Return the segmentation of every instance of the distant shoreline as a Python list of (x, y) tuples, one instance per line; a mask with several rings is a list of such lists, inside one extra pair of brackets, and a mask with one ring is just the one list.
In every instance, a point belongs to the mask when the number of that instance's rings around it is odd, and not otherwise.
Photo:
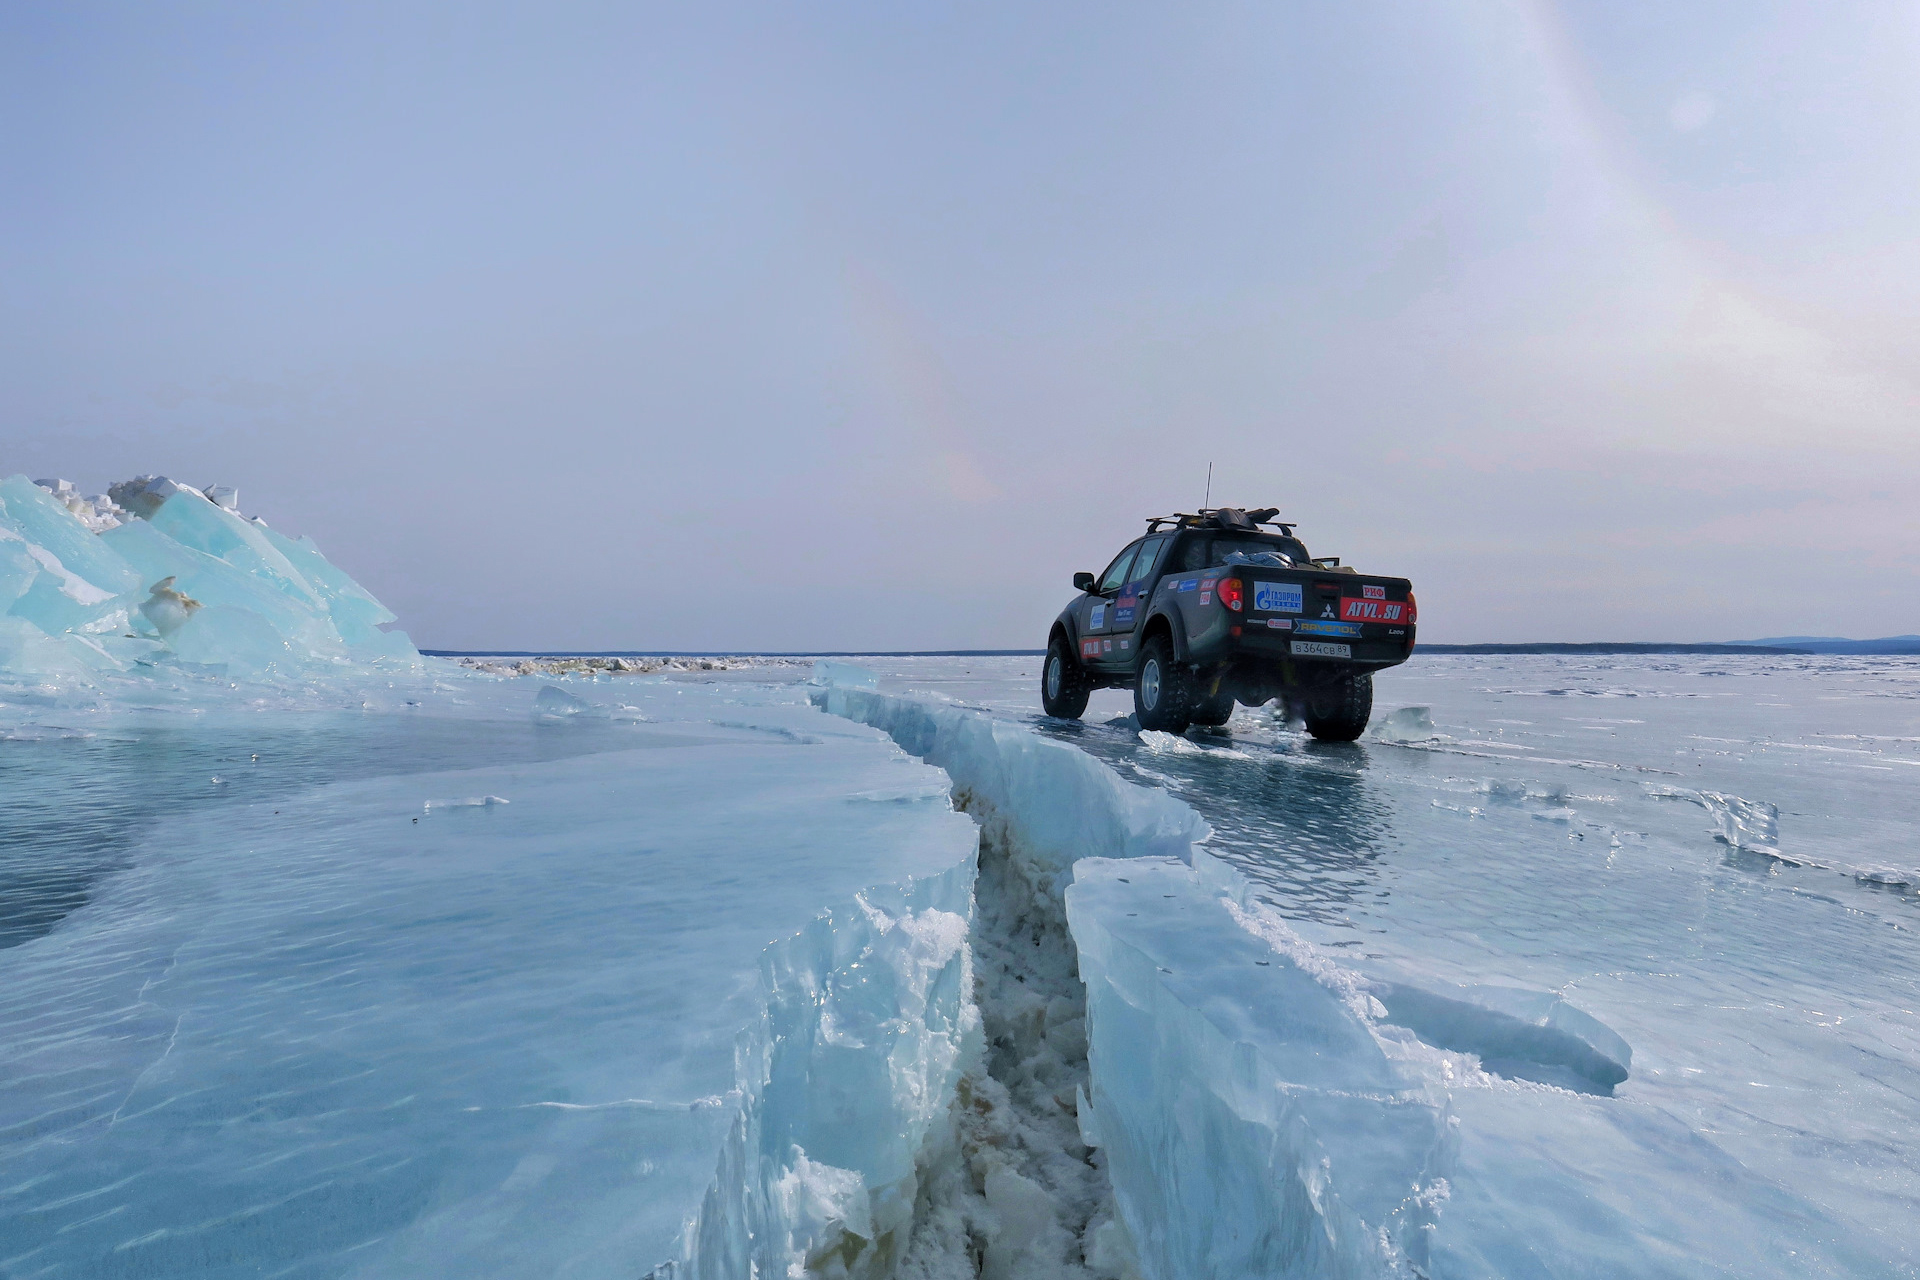
[[(1414, 654), (1623, 656), (1646, 655), (1779, 656), (1920, 656), (1920, 637), (1896, 637), (1882, 640), (1857, 641), (1819, 640), (1801, 646), (1751, 643), (1578, 642), (1537, 642), (1458, 644), (1418, 643)], [(420, 649), (423, 655), (455, 659), (472, 658), (556, 659), (585, 657), (682, 659), (761, 658), (1043, 657), (1045, 649), (985, 649), (898, 651), (812, 650), (808, 651), (714, 650), (553, 650), (549, 651)]]
[(855, 651), (833, 650), (811, 651), (731, 651), (597, 650), (585, 649), (548, 651), (419, 649), (424, 656), (452, 658), (508, 658), (551, 659), (585, 657), (630, 658), (830, 658), (1044, 656), (1045, 649), (992, 649), (913, 651)]
[(1572, 643), (1530, 642), (1505, 644), (1417, 644), (1415, 653), (1459, 654), (1629, 655), (1775, 655), (1812, 656), (1814, 651), (1809, 649), (1739, 644), (1709, 644), (1606, 642)]
[[(504, 658), (545, 660), (594, 657), (607, 658), (713, 659), (718, 658), (788, 658), (1043, 657), (1043, 649), (996, 649), (904, 651), (783, 651), (555, 650), (549, 651), (420, 649), (424, 656), (448, 658)], [(1503, 655), (1637, 655), (1818, 656), (1819, 651), (1788, 647), (1730, 644), (1676, 644), (1612, 642), (1580, 643), (1538, 643), (1502, 644), (1418, 644), (1414, 654)], [(1863, 652), (1864, 656), (1900, 656), (1879, 650)]]

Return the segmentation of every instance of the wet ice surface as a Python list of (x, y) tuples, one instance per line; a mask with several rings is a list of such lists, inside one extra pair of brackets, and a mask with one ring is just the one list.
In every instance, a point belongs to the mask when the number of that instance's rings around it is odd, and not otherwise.
[[(0, 949), (0, 1274), (8, 1276), (636, 1275), (677, 1254), (737, 1114), (735, 1040), (764, 1017), (763, 951), (836, 907), (877, 935), (905, 916), (860, 916), (857, 893), (963, 865), (976, 841), (971, 821), (950, 811), (943, 779), (867, 728), (820, 714), (793, 688), (648, 680), (568, 682), (578, 714), (534, 714), (542, 682), (432, 676), (327, 692), (248, 690), (131, 710), (91, 691), (0, 690), (8, 945)], [(846, 1125), (828, 1143), (788, 1114), (760, 1119), (776, 1175), (789, 1138), (859, 1166), (876, 1148)], [(835, 1016), (883, 1052), (899, 1021), (864, 1030), (857, 982)], [(782, 973), (823, 982), (804, 947), (784, 959)]]
[[(1541, 1266), (1525, 1238), (1548, 1210), (1528, 1200), (1527, 1180), (1546, 1186), (1554, 1170), (1592, 1186), (1595, 1240), (1636, 1230), (1682, 1249), (1674, 1274), (1915, 1273), (1920, 1256), (1920, 936), (1920, 662), (1905, 659), (1424, 657), (1378, 680), (1374, 736), (1356, 745), (1318, 745), (1263, 712), (1241, 711), (1223, 732), (1141, 736), (1126, 722), (1127, 694), (1100, 692), (1078, 726), (1036, 716), (1038, 658), (869, 661), (885, 690), (911, 690), (1025, 720), (1194, 805), (1216, 829), (1211, 848), (1254, 881), (1258, 894), (1322, 951), (1378, 981), (1523, 988), (1557, 994), (1630, 1045), (1631, 1072), (1610, 1091), (1458, 1091), (1463, 1163), (1441, 1223), (1481, 1222), (1478, 1259), (1439, 1253), (1441, 1273), (1474, 1273), (1481, 1265)], [(1578, 1087), (1536, 1064), (1496, 1062), (1496, 1071)], [(1417, 1009), (1392, 1014), (1419, 1028)]]

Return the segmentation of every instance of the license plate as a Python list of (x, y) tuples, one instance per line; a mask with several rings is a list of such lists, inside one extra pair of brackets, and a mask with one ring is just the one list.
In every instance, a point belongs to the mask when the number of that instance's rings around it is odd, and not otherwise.
[(1255, 582), (1253, 606), (1256, 611), (1299, 613), (1303, 612), (1303, 598), (1302, 585), (1297, 583)]
[(1291, 652), (1297, 656), (1346, 659), (1351, 659), (1351, 646), (1347, 644), (1297, 640), (1291, 642)]

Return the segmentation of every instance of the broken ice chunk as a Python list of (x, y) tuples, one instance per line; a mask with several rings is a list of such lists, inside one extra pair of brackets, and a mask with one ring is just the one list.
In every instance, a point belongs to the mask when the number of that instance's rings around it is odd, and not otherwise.
[(201, 602), (174, 589), (176, 577), (169, 576), (152, 585), (150, 598), (139, 606), (139, 611), (150, 622), (163, 638), (169, 638), (177, 632), (193, 614), (203, 607)]
[(59, 579), (59, 590), (81, 603), (90, 604), (139, 587), (138, 575), (108, 549), (59, 500), (21, 475), (0, 481), (0, 537), (12, 536), (27, 543), (42, 567)]
[(430, 812), (437, 809), (447, 809), (481, 807), (490, 807), (509, 804), (507, 799), (493, 795), (455, 799), (431, 800), (424, 802), (424, 810)]
[(815, 662), (810, 680), (811, 685), (855, 689), (876, 689), (878, 677), (872, 672), (854, 665), (827, 660), (820, 660)]
[(534, 718), (541, 721), (562, 721), (580, 717), (597, 718), (607, 716), (605, 711), (553, 685), (544, 685), (536, 696), (533, 712)]
[(1440, 737), (1431, 717), (1430, 708), (1425, 706), (1409, 706), (1397, 708), (1376, 720), (1368, 736), (1380, 741), (1399, 744), (1433, 741)]
[(168, 639), (176, 654), (190, 663), (224, 667), (229, 675), (255, 675), (284, 674), (301, 663), (286, 641), (261, 615), (231, 606), (213, 605), (194, 610)]
[(112, 501), (133, 515), (143, 519), (150, 519), (170, 497), (177, 493), (186, 492), (198, 495), (199, 491), (189, 486), (180, 485), (163, 476), (141, 475), (131, 480), (118, 482), (109, 486), (108, 493)]

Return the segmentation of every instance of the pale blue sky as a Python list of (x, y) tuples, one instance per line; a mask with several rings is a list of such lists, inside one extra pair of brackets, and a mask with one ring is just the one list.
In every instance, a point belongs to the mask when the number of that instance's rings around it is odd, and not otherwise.
[(243, 508), (319, 544), (391, 605), (421, 644), (446, 647), (889, 648), (1039, 645), (1076, 569), (1096, 568), (1151, 515), (1196, 504), (1211, 459), (1217, 500), (1282, 506), (1315, 551), (1415, 579), (1426, 640), (1708, 639), (1819, 631), (1876, 636), (1920, 627), (1920, 10), (1913, 5), (1603, 3), (938, 6), (0, 6), (0, 471), (69, 476), (90, 490), (141, 470), (240, 487)]

